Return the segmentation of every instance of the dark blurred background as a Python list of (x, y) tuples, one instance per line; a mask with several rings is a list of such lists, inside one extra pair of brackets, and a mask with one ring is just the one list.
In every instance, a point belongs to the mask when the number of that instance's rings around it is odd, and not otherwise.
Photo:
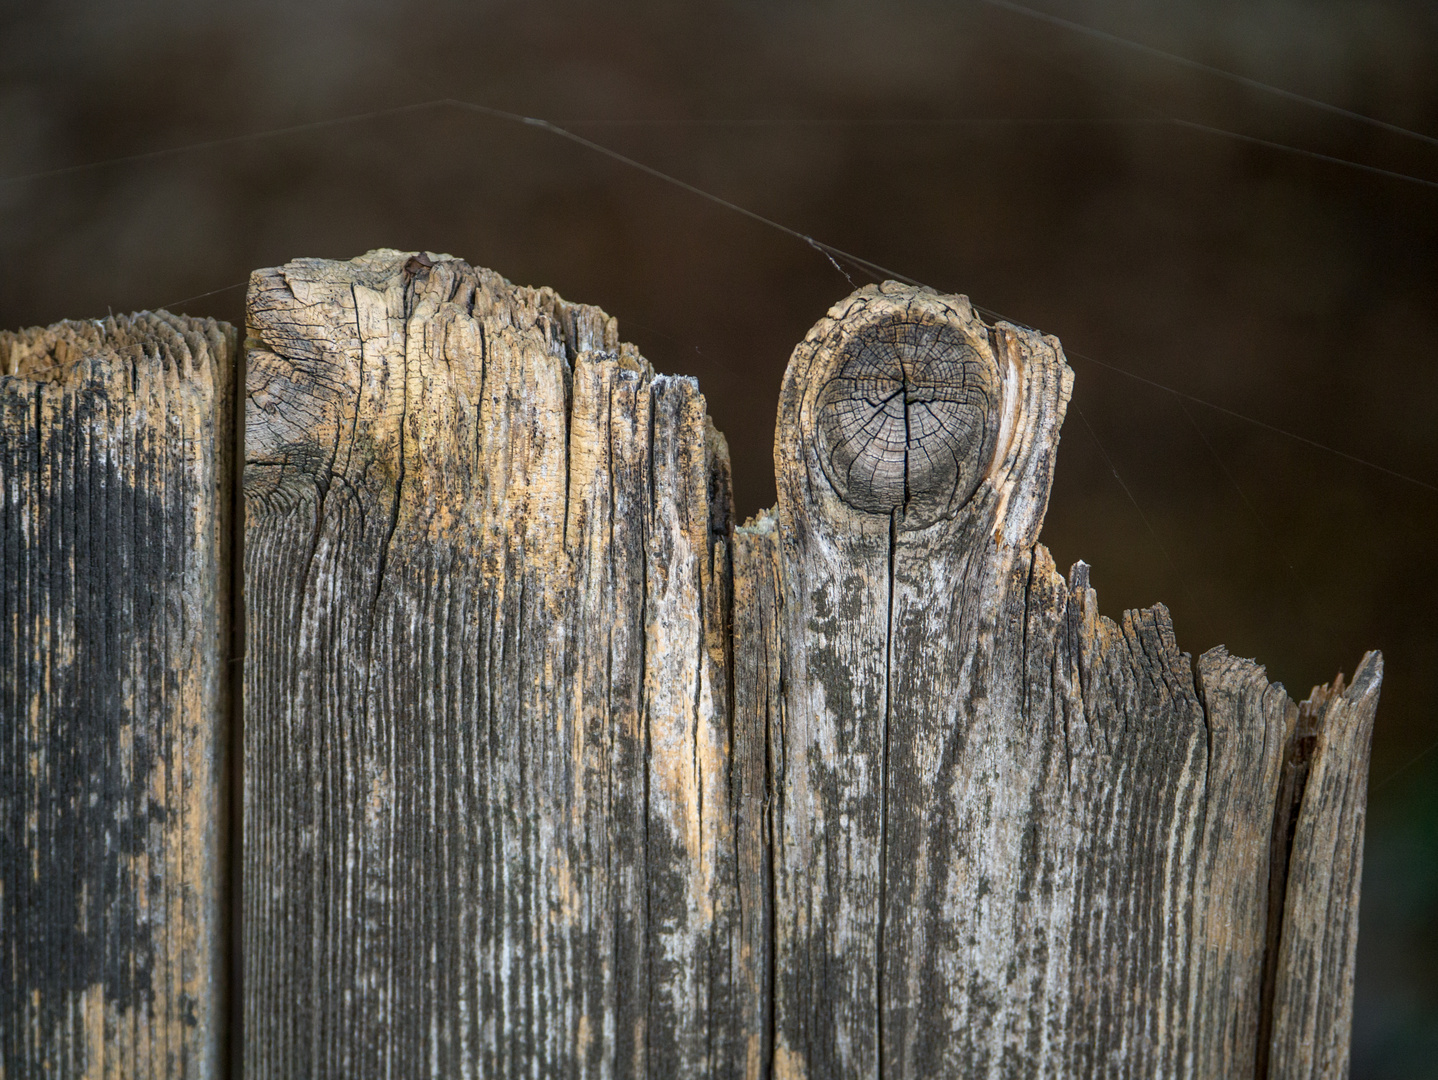
[[(771, 447), (777, 392), (790, 349), (833, 301), (872, 277), (789, 236), (540, 129), (440, 105), (325, 125), (333, 119), (452, 97), (550, 121), (827, 243), (1060, 336), (1078, 376), (1044, 535), (1061, 567), (1086, 558), (1106, 613), (1162, 601), (1172, 607), (1181, 645), (1196, 653), (1218, 643), (1259, 660), (1298, 697), (1380, 647), (1388, 664), (1374, 745), (1359, 953), (1353, 1076), (1438, 1077), (1438, 585), (1434, 569), (1438, 482), (1438, 6), (1413, 3), (1119, 3), (1031, 0), (1051, 14), (1409, 129), (1427, 142), (977, 0), (945, 4), (228, 4), (55, 2), (0, 11), (0, 327), (160, 306), (241, 322), (247, 272), (299, 256), (350, 257), (379, 246), (447, 252), (607, 309), (659, 370), (697, 375), (732, 450), (742, 516), (773, 502)], [(1335, 156), (1422, 183), (1312, 157)]]

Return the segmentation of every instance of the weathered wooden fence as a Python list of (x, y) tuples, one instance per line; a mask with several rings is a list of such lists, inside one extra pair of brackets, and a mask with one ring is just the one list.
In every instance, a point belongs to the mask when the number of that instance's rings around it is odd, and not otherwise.
[[(1346, 1072), (1369, 737), (1382, 673), (1378, 654), (1298, 706), (1250, 660), (1181, 653), (1163, 607), (1103, 618), (1082, 563), (1063, 578), (1038, 539), (1072, 377), (1055, 338), (979, 319), (965, 299), (893, 285), (863, 288), (832, 309), (795, 350), (782, 390), (775, 450), (778, 507), (741, 526), (733, 521), (727, 452), (693, 380), (656, 375), (605, 314), (446, 257), (379, 251), (345, 264), (306, 259), (254, 274), (249, 297), (242, 453), (231, 438), (233, 334), (217, 324), (156, 314), (0, 336), (3, 512), (0, 649), (4, 1076), (214, 1076), (221, 1070), (226, 960), (241, 966), (233, 1062), (252, 1078), (491, 1077), (1328, 1077)], [(234, 726), (226, 662), (241, 631), (228, 577), (243, 523), (243, 825), (227, 819), (226, 761)], [(239, 880), (226, 881), (227, 843), (241, 848)], [(229, 501), (243, 459), (243, 513)]]

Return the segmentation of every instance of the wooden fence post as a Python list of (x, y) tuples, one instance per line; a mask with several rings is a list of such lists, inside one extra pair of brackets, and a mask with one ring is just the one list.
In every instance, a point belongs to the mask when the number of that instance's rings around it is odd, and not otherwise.
[(743, 1066), (764, 983), (753, 974), (752, 861), (737, 851), (729, 701), (730, 533), (727, 453), (692, 380), (656, 376), (603, 314), (445, 258), (378, 251), (348, 264), (305, 260), (255, 274), (250, 292), (246, 494), (245, 1074), (251, 1078), (572, 1075), (724, 1076)]
[[(1100, 616), (1084, 564), (1061, 579), (1039, 537), (1071, 377), (1056, 340), (1016, 326), (982, 324), (966, 300), (890, 284), (862, 289), (829, 312), (794, 353), (782, 392), (776, 450), (785, 668), (782, 809), (776, 840), (776, 1076), (1333, 1076), (1345, 1073), (1367, 748), (1382, 666), (1376, 653), (1365, 658), (1350, 690), (1320, 688), (1303, 711), (1323, 735), (1294, 731), (1299, 711), (1256, 665), (1216, 649), (1196, 660), (1178, 650), (1165, 608), (1125, 613), (1121, 625)], [(1310, 756), (1308, 781), (1280, 792), (1281, 762)], [(1271, 844), (1275, 826), (1297, 813), (1296, 833)], [(1275, 949), (1273, 985), (1264, 995), (1265, 958)]]
[(508, 1076), (901, 1077), (953, 1076), (1318, 1077), (1346, 1069), (1367, 750), (1382, 669), (1377, 653), (1299, 708), (1249, 660), (1182, 654), (1162, 606), (1104, 619), (1082, 563), (1062, 578), (1039, 539), (1071, 377), (1056, 339), (979, 319), (965, 299), (893, 285), (863, 288), (831, 310), (794, 352), (779, 405), (776, 511), (734, 527), (726, 452), (692, 380), (656, 376), (604, 314), (438, 255), (378, 251), (346, 264), (305, 259), (254, 275), (249, 301), (246, 529), (245, 1058), (250, 1077)]
[(230, 550), (234, 519), (233, 330), (221, 324), (158, 313), (0, 334), (0, 784), (0, 1076), (8, 1078), (207, 1078), (217, 1075), (224, 1010), (224, 847), (231, 627)]

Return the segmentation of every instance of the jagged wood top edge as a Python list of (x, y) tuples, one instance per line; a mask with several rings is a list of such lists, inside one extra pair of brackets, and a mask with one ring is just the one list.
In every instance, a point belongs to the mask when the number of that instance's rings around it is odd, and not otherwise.
[[(692, 376), (661, 376), (633, 344), (620, 340), (617, 319), (596, 306), (565, 300), (554, 288), (517, 285), (499, 273), (444, 253), (379, 248), (347, 261), (301, 258), (277, 267), (256, 270), (252, 276), (247, 309), (247, 333), (255, 334), (255, 303), (265, 279), (280, 279), (289, 289), (293, 278), (345, 280), (382, 289), (393, 283), (397, 272), (407, 280), (442, 262), (456, 262), (473, 273), (481, 290), (506, 303), (492, 305), (493, 314), (518, 317), (512, 329), (542, 334), (571, 376), (576, 355), (588, 351), (610, 354), (648, 378), (679, 378), (699, 384)], [(922, 305), (946, 308), (981, 334), (994, 354), (1033, 348), (1049, 352), (1061, 385), (1057, 388), (1061, 403), (1057, 415), (1041, 418), (1050, 427), (1037, 433), (1044, 444), (1037, 451), (1049, 460), (1026, 479), (1038, 498), (1024, 516), (1031, 522), (1007, 538), (1029, 547), (1037, 545), (1052, 478), (1051, 468), (1072, 378), (1057, 337), (1001, 320), (990, 324), (980, 316), (966, 296), (888, 281), (861, 287), (832, 305), (796, 346), (789, 362), (791, 371), (802, 353), (812, 354), (859, 303), (917, 299)], [(1021, 402), (1010, 393), (1004, 400), (1000, 429), (994, 434), (993, 458), (986, 484), (1001, 466), (1012, 469), (1015, 462), (1001, 460), (1005, 451), (1013, 451)], [(1313, 695), (1357, 694), (1381, 676), (1381, 656), (1370, 652), (1356, 665), (1353, 683), (1313, 687)], [(777, 505), (761, 511), (734, 528), (758, 536), (777, 535), (782, 518)], [(1126, 619), (1152, 615), (1173, 626), (1167, 606), (1160, 602), (1149, 607), (1124, 611), (1117, 621), (1098, 615), (1116, 628)], [(1016, 483), (994, 484), (996, 525), (1002, 527)], [(712, 450), (728, 458), (727, 443), (705, 411)], [(942, 528), (960, 515), (962, 503), (926, 525)], [(1069, 572), (1070, 583), (1087, 578), (1087, 564), (1080, 559)], [(776, 430), (776, 473), (779, 467), (784, 421), (782, 414)], [(245, 347), (274, 348), (275, 343), (250, 336)], [(1221, 644), (1203, 654), (1230, 655)], [(1013, 372), (1009, 370), (1007, 389), (1013, 389)], [(1261, 672), (1267, 672), (1256, 660), (1248, 660)], [(1191, 664), (1192, 654), (1179, 652)]]
[(15, 331), (0, 330), (0, 377), (43, 383), (70, 385), (98, 372), (123, 373), (138, 363), (153, 363), (168, 376), (183, 381), (212, 379), (214, 366), (232, 355), (238, 338), (231, 325), (211, 318), (180, 315), (161, 310), (108, 316), (104, 319), (64, 320), (46, 327), (30, 327)]
[[(657, 373), (634, 345), (620, 340), (617, 320), (594, 305), (567, 301), (554, 288), (517, 285), (497, 272), (448, 254), (379, 248), (347, 261), (307, 258), (294, 259), (278, 267), (258, 269), (252, 273), (247, 302), (247, 332), (254, 329), (254, 316), (264, 311), (255, 307), (258, 289), (269, 278), (278, 278), (293, 292), (293, 284), (303, 270), (310, 280), (348, 281), (376, 288), (388, 287), (398, 270), (407, 281), (441, 263), (455, 263), (475, 274), (479, 288), (508, 301), (507, 306), (491, 305), (493, 315), (515, 314), (522, 317), (512, 328), (520, 331), (534, 330), (548, 336), (551, 347), (559, 348), (570, 367), (579, 352), (591, 351), (614, 354), (623, 365), (652, 377)], [(246, 341), (246, 347), (274, 347), (251, 336)]]

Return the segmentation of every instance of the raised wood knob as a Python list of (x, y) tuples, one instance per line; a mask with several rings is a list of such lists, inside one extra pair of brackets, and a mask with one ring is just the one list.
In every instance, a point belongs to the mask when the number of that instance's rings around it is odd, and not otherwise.
[(959, 328), (935, 319), (895, 314), (857, 329), (842, 342), (816, 404), (821, 465), (837, 494), (853, 508), (872, 513), (918, 510), (921, 519), (952, 511), (969, 499), (989, 468), (997, 432), (1001, 395), (998, 369), (987, 350), (980, 351)]

